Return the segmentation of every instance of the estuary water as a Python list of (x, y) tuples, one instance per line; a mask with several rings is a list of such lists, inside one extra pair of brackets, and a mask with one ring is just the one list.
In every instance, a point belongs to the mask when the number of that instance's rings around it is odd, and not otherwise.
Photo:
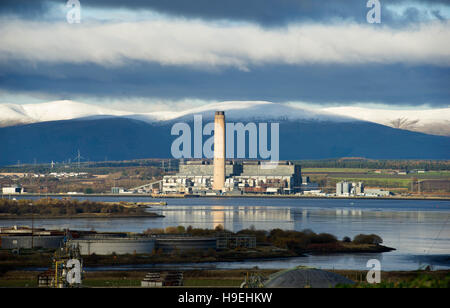
[[(225, 262), (202, 264), (177, 264), (178, 268), (252, 268), (256, 266), (260, 268), (289, 268), (300, 265), (310, 266), (326, 269), (353, 269), (366, 270), (367, 260), (377, 259), (381, 262), (382, 270), (413, 270), (430, 265), (435, 269), (450, 269), (450, 201), (418, 200), (318, 199), (243, 198), (211, 198), (159, 199), (140, 197), (95, 197), (73, 196), (81, 200), (144, 202), (166, 201), (168, 206), (153, 206), (148, 210), (166, 216), (162, 218), (87, 219), (55, 219), (35, 220), (35, 226), (50, 229), (60, 229), (64, 228), (103, 231), (141, 232), (149, 228), (162, 228), (181, 225), (203, 228), (213, 228), (220, 225), (233, 232), (252, 227), (267, 230), (277, 228), (289, 230), (297, 230), (310, 229), (317, 233), (324, 232), (334, 234), (340, 239), (346, 236), (353, 237), (358, 234), (378, 234), (384, 239), (384, 245), (395, 248), (393, 252), (378, 254), (349, 254), (317, 255), (277, 260), (252, 260), (240, 262)], [(0, 220), (0, 226), (23, 225), (31, 225), (31, 220)], [(151, 265), (123, 267), (123, 270), (152, 267)]]

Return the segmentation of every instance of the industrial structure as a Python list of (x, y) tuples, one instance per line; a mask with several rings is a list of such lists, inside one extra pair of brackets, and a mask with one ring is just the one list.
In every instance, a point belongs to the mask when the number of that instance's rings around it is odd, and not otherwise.
[(222, 110), (215, 113), (214, 132), (214, 171), (213, 186), (213, 190), (220, 191), (224, 190), (225, 184), (225, 114)]
[(98, 236), (94, 237), (86, 237), (71, 240), (70, 243), (75, 246), (79, 246), (81, 255), (90, 255), (94, 254), (98, 255), (127, 254), (149, 254), (153, 252), (155, 248), (155, 239), (149, 238), (144, 238), (128, 237), (124, 238), (109, 236)]
[(225, 232), (219, 233), (213, 236), (192, 236), (189, 234), (138, 234), (116, 233), (97, 233), (96, 231), (56, 230), (34, 229), (26, 227), (15, 227), (9, 228), (0, 228), (0, 248), (14, 250), (38, 248), (55, 249), (58, 251), (62, 248), (66, 250), (72, 248), (77, 250), (80, 255), (96, 255), (151, 254), (157, 251), (164, 253), (175, 253), (195, 251), (204, 251), (241, 248), (256, 248), (256, 240), (255, 236), (249, 235), (236, 235)]
[(360, 196), (364, 195), (364, 186), (363, 182), (353, 182), (341, 181), (343, 182), (338, 182), (336, 185), (336, 196)]
[(64, 288), (73, 288), (82, 286), (83, 272), (83, 261), (81, 257), (80, 251), (78, 246), (68, 245), (66, 241), (63, 246), (55, 251), (52, 261), (52, 266), (46, 271), (39, 274), (37, 278), (39, 287)]
[(164, 176), (162, 180), (157, 181), (127, 190), (120, 187), (113, 187), (111, 192), (114, 194), (137, 193), (170, 194), (195, 195), (208, 195), (229, 194), (233, 195), (250, 194), (292, 194), (308, 190), (318, 190), (317, 185), (309, 182), (302, 183), (301, 166), (290, 161), (265, 162), (257, 160), (226, 159), (225, 129), (226, 125), (224, 111), (216, 111), (214, 125), (214, 155), (213, 160), (207, 159), (180, 160), (178, 173)]
[(388, 197), (392, 195), (393, 194), (389, 191), (381, 189), (369, 188), (371, 189), (367, 188), (364, 191), (364, 195), (370, 197)]
[(143, 280), (141, 282), (141, 287), (155, 287), (153, 288), (170, 286), (173, 287), (179, 287), (184, 285), (183, 280), (183, 273), (178, 271), (170, 271), (168, 272), (153, 272), (147, 273)]
[(0, 228), (0, 249), (30, 249), (34, 248), (55, 249), (60, 247), (63, 241), (65, 236), (63, 231), (55, 231), (47, 230), (40, 228), (33, 228), (13, 226), (14, 227)]
[(128, 254), (150, 254), (156, 251), (160, 251), (165, 254), (172, 253), (179, 253), (193, 251), (204, 251), (226, 249), (232, 249), (240, 247), (245, 248), (256, 248), (256, 238), (253, 236), (226, 236), (222, 235), (214, 237), (189, 236), (180, 234), (181, 235), (160, 235), (125, 237), (119, 237), (111, 235), (103, 236), (85, 236), (81, 238), (70, 240), (70, 244), (79, 247), (81, 255), (108, 255), (115, 254), (119, 255)]
[(374, 188), (366, 188), (363, 182), (353, 182), (344, 181), (336, 183), (336, 196), (344, 197), (353, 196), (377, 197), (389, 197), (392, 193), (388, 191), (382, 189)]
[(214, 184), (217, 166), (212, 164), (210, 160), (193, 160), (180, 162), (178, 174), (165, 176), (162, 181), (162, 193), (167, 194), (216, 194), (220, 193), (231, 194), (257, 193), (270, 194), (291, 194), (301, 190), (302, 186), (301, 167), (289, 161), (281, 161), (276, 165), (271, 168), (263, 168), (262, 162), (257, 160), (249, 161), (228, 161), (220, 162), (219, 170), (220, 177), (224, 176), (224, 183), (221, 189), (217, 190)]
[(251, 236), (239, 235), (238, 236), (227, 233), (225, 233), (217, 236), (217, 249), (225, 249), (246, 248), (250, 248), (248, 249), (256, 248), (256, 238), (255, 236)]
[(6, 194), (4, 195), (11, 194), (21, 194), (25, 192), (24, 188), (22, 186), (18, 185), (12, 185), (14, 186), (6, 187), (2, 187), (2, 194)]

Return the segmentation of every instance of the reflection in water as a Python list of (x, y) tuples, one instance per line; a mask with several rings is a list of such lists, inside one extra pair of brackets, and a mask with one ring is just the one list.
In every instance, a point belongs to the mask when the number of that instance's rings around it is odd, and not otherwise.
[(212, 207), (213, 217), (213, 227), (214, 229), (219, 226), (223, 226), (223, 222), (225, 221), (225, 212), (223, 211), (223, 207), (219, 206), (214, 206)]
[(265, 207), (259, 206), (242, 206), (234, 207), (230, 206), (194, 207), (168, 206), (164, 208), (156, 211), (165, 216), (165, 223), (169, 225), (175, 223), (186, 226), (191, 225), (194, 227), (209, 228), (214, 228), (219, 225), (223, 226), (227, 229), (233, 231), (238, 231), (253, 226), (258, 229), (272, 229), (276, 228), (289, 229), (293, 229), (295, 224), (292, 210), (288, 208)]
[[(181, 225), (202, 228), (214, 228), (220, 225), (233, 232), (252, 227), (268, 230), (276, 228), (291, 230), (310, 229), (317, 233), (332, 233), (340, 239), (345, 236), (353, 237), (361, 233), (380, 235), (384, 240), (384, 244), (397, 249), (393, 252), (382, 254), (382, 266), (391, 269), (416, 269), (433, 255), (450, 255), (450, 226), (448, 222), (450, 215), (450, 202), (446, 201), (441, 202), (405, 200), (358, 200), (350, 204), (347, 200), (291, 199), (212, 199), (200, 198), (198, 199), (180, 199), (168, 200), (169, 206), (154, 207), (148, 210), (163, 214), (165, 218), (119, 219), (110, 220), (100, 219), (90, 219), (38, 220), (34, 222), (36, 226), (48, 228), (94, 229), (98, 231), (116, 231), (141, 232), (148, 228), (162, 228)], [(367, 256), (359, 255), (340, 255), (336, 256), (317, 256), (278, 261), (258, 261), (257, 265), (261, 267), (282, 268), (300, 264), (332, 268), (365, 268)], [(0, 226), (21, 225), (32, 225), (30, 220), (0, 220)], [(440, 261), (439, 267), (450, 268), (450, 262), (447, 257)], [(145, 201), (147, 200), (129, 198), (125, 201)], [(98, 198), (103, 201), (112, 201), (116, 199)]]

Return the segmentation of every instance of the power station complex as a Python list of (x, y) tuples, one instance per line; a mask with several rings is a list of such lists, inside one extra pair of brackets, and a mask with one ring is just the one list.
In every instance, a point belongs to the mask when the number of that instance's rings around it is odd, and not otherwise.
[(209, 160), (200, 160), (180, 161), (179, 170), (178, 174), (164, 176), (161, 187), (161, 192), (165, 194), (233, 194), (254, 193), (277, 194), (291, 194), (300, 191), (302, 183), (301, 170), (300, 166), (288, 161), (282, 161), (269, 165), (256, 160), (244, 161), (246, 160), (226, 160), (225, 155), (225, 115), (223, 111), (219, 111), (215, 113), (214, 130), (214, 156), (213, 163)]

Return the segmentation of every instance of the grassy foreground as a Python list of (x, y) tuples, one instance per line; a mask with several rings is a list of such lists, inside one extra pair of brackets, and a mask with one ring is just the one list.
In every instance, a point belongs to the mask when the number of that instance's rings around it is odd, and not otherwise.
[[(341, 270), (332, 270), (356, 282), (353, 288), (450, 288), (450, 270), (432, 271), (402, 271), (382, 272), (380, 284), (371, 285), (365, 282), (367, 271)], [(266, 277), (278, 271), (277, 270), (194, 270), (184, 272), (184, 281), (185, 287), (238, 287), (242, 283), (247, 272), (252, 273), (256, 273)], [(140, 287), (140, 283), (147, 271), (103, 271), (101, 272), (86, 272), (83, 282), (84, 287)], [(0, 274), (0, 287), (37, 287), (37, 283), (36, 279), (38, 272), (28, 271), (9, 271)], [(348, 286), (337, 286), (343, 288)]]

